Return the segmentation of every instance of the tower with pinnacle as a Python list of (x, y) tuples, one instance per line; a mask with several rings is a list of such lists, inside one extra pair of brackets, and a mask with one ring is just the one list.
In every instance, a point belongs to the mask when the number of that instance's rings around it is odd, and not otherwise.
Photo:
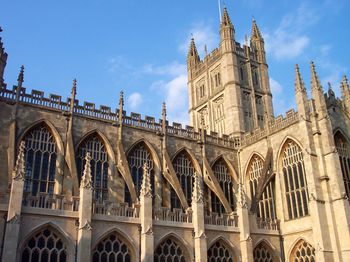
[(253, 19), (250, 45), (246, 44), (242, 47), (235, 39), (235, 29), (228, 12), (224, 7), (220, 25), (220, 45), (201, 60), (193, 38), (192, 37), (187, 57), (188, 73), (189, 111), (191, 125), (198, 129), (200, 128), (200, 123), (201, 115), (204, 115), (206, 129), (210, 132), (215, 132), (220, 135), (224, 134), (232, 136), (238, 136), (246, 132), (252, 131), (264, 125), (273, 114), (272, 97), (269, 84), (268, 67), (266, 60), (264, 44), (264, 40), (255, 20)]

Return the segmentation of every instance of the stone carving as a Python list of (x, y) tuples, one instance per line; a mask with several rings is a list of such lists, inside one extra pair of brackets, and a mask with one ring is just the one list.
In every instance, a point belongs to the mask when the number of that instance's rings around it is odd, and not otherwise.
[(13, 217), (7, 220), (7, 223), (12, 224), (19, 224), (20, 222), (20, 216), (19, 214), (15, 214)]
[(79, 229), (83, 230), (87, 230), (91, 231), (92, 229), (92, 227), (90, 222), (86, 220), (85, 224), (81, 227)]
[(201, 177), (198, 176), (197, 173), (194, 173), (194, 184), (193, 188), (192, 201), (194, 202), (203, 204), (204, 202), (203, 186), (203, 182), (201, 178)]
[(25, 178), (25, 160), (24, 155), (25, 145), (25, 141), (21, 141), (17, 158), (15, 167), (13, 173), (13, 179), (16, 180), (24, 180)]
[(150, 173), (149, 168), (146, 162), (145, 162), (143, 166), (143, 178), (141, 188), (141, 194), (144, 196), (148, 197), (152, 197), (152, 193), (150, 177)]
[(81, 180), (81, 188), (92, 189), (92, 184), (91, 167), (91, 156), (89, 152), (87, 152), (86, 155), (85, 159), (86, 161), (85, 165), (84, 170), (83, 176)]
[(238, 194), (237, 198), (238, 197), (237, 201), (238, 205), (242, 208), (248, 208), (248, 205), (246, 199), (246, 195), (243, 183), (240, 183), (238, 189)]

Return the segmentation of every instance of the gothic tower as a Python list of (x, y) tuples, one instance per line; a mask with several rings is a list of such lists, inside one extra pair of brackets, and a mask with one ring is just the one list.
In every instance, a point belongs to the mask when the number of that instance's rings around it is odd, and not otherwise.
[(208, 131), (233, 136), (238, 136), (244, 132), (251, 131), (259, 127), (263, 127), (268, 118), (273, 117), (272, 97), (269, 84), (268, 69), (265, 56), (264, 41), (262, 36), (254, 19), (253, 22), (250, 47), (247, 44), (242, 47), (239, 43), (235, 41), (235, 30), (228, 13), (225, 7), (221, 20), (220, 29), (220, 46), (205, 56), (203, 60), (200, 59), (193, 39), (192, 38), (187, 58), (188, 70), (189, 109), (191, 125), (199, 130), (201, 115), (203, 114), (205, 121), (205, 126)]

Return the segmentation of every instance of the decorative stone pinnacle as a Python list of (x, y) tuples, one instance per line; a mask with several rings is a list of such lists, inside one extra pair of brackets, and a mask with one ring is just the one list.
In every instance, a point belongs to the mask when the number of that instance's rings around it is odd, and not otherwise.
[(296, 64), (295, 67), (295, 91), (306, 92), (306, 89), (303, 81), (301, 76), (298, 64)]
[(120, 91), (119, 106), (124, 106), (124, 92), (122, 91)]
[(314, 62), (312, 60), (311, 65), (311, 85), (312, 89), (319, 90), (321, 90), (323, 94), (323, 91), (317, 74)]
[(252, 38), (262, 38), (262, 36), (258, 26), (256, 22), (255, 18), (253, 18), (252, 23)]
[(196, 60), (199, 60), (199, 57), (195, 42), (194, 37), (193, 39), (193, 35), (190, 42), (190, 44), (188, 54), (188, 58), (193, 56), (193, 58), (194, 56)]
[(246, 200), (246, 196), (245, 189), (243, 183), (239, 183), (238, 192), (238, 197), (237, 202), (239, 206), (239, 207), (244, 208), (248, 208), (248, 205)]
[(152, 191), (151, 186), (150, 173), (148, 164), (145, 162), (143, 166), (143, 176), (141, 188), (141, 193), (143, 196), (152, 197)]
[(198, 203), (204, 203), (204, 202), (203, 183), (201, 177), (198, 176), (197, 173), (194, 173), (194, 183), (192, 197), (192, 201)]
[(13, 179), (16, 180), (24, 180), (25, 178), (25, 159), (24, 155), (25, 147), (25, 141), (21, 141), (19, 148), (18, 156), (17, 157), (15, 166), (13, 174)]
[(92, 189), (92, 184), (91, 167), (91, 156), (90, 152), (87, 152), (85, 158), (85, 165), (82, 179), (81, 180), (81, 188)]
[(20, 69), (20, 73), (19, 73), (17, 81), (18, 81), (18, 86), (22, 86), (22, 84), (24, 81), (24, 66), (22, 65)]
[(73, 81), (72, 91), (71, 89), (72, 98), (74, 96), (75, 98), (77, 86), (77, 81), (75, 78)]
[(349, 85), (348, 80), (346, 75), (344, 75), (343, 78), (343, 84), (349, 88)]
[(162, 107), (162, 114), (163, 120), (166, 118), (167, 114), (166, 108), (166, 104), (167, 103), (163, 102)]
[(220, 23), (224, 26), (232, 26), (232, 23), (230, 18), (226, 7), (224, 7), (221, 21), (223, 21)]

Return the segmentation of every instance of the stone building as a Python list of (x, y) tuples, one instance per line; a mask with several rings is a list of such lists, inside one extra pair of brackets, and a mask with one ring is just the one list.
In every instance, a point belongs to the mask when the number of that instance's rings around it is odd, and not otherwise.
[(70, 97), (66, 101), (60, 96), (27, 89), (24, 85), (24, 67), (20, 71), (17, 84), (10, 89), (3, 78), (7, 55), (0, 40), (0, 256), (3, 262), (46, 261), (54, 262), (77, 261), (109, 262), (242, 261), (294, 261), (350, 261), (350, 89), (345, 75), (341, 83), (341, 98), (336, 97), (330, 86), (325, 94), (312, 62), (311, 67), (311, 99), (308, 94), (297, 65), (295, 69), (295, 95), (298, 111), (290, 110), (283, 116), (274, 117), (263, 38), (254, 20), (251, 37), (243, 46), (235, 41), (235, 30), (225, 9), (220, 24), (220, 46), (201, 60), (198, 54), (194, 40), (191, 41), (187, 61), (191, 127), (167, 121), (165, 104), (162, 109), (162, 120), (147, 116), (143, 118), (137, 113), (126, 114), (122, 92), (117, 110), (87, 102), (80, 103), (76, 96), (77, 84), (74, 80)]

